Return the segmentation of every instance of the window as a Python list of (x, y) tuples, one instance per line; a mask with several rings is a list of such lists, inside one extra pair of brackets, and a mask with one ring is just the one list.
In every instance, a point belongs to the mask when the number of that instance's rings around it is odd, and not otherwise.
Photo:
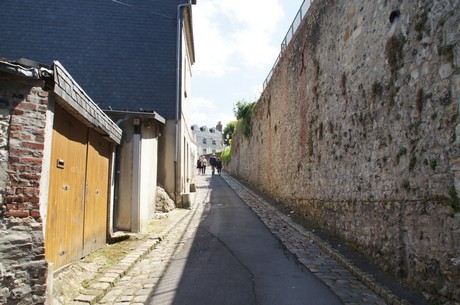
[(205, 148), (203, 148), (202, 154), (205, 155), (207, 154), (207, 149)]
[(216, 140), (214, 139), (212, 139), (212, 145), (216, 145)]
[(202, 143), (205, 144), (207, 144), (207, 139), (205, 138), (204, 137)]

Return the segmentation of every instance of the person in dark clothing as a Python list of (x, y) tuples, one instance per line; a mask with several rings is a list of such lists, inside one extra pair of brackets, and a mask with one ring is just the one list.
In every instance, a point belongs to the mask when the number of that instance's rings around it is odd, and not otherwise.
[(217, 158), (214, 153), (213, 155), (212, 153), (212, 157), (211, 155), (209, 162), (210, 160), (210, 164), (212, 168), (212, 175), (216, 174), (215, 173), (215, 169), (217, 165)]
[(200, 159), (197, 160), (197, 165), (198, 173), (199, 175), (202, 171), (202, 163)]
[(216, 169), (217, 167), (217, 172), (220, 176), (222, 168), (222, 162), (218, 157), (217, 162), (217, 164)]

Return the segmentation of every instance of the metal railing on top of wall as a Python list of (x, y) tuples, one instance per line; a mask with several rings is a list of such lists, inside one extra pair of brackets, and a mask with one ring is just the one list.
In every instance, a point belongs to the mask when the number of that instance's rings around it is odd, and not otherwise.
[(265, 80), (263, 84), (264, 90), (273, 75), (273, 72), (292, 38), (299, 26), (303, 19), (306, 15), (311, 4), (315, 0), (304, 0), (291, 25), (281, 44), (281, 50), (274, 64)]

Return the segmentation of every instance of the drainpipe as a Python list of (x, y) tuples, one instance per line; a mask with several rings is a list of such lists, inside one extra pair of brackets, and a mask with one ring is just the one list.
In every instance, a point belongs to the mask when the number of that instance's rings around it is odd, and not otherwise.
[(177, 180), (178, 172), (178, 155), (179, 151), (178, 148), (179, 144), (179, 140), (178, 125), (180, 117), (181, 86), (181, 68), (182, 42), (181, 38), (182, 34), (182, 25), (181, 14), (182, 8), (187, 7), (191, 7), (191, 3), (190, 0), (186, 3), (180, 4), (177, 7), (177, 28), (176, 63), (177, 67), (176, 74), (176, 107), (175, 130), (175, 141), (174, 170), (174, 180), (175, 198), (178, 191), (178, 185)]

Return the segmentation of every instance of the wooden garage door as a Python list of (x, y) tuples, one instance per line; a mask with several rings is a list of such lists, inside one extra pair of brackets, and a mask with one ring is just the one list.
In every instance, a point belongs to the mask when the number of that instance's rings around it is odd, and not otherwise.
[(87, 177), (87, 186), (85, 208), (84, 237), (84, 256), (104, 246), (106, 240), (108, 189), (110, 145), (100, 134), (93, 130), (89, 130), (88, 158)]
[(48, 261), (54, 263), (56, 269), (80, 258), (103, 245), (106, 239), (106, 230), (109, 157), (110, 144), (99, 135), (84, 125), (61, 107), (56, 105), (54, 121), (53, 139), (51, 157), (50, 180), (48, 209), (46, 225), (45, 241), (46, 257)]

